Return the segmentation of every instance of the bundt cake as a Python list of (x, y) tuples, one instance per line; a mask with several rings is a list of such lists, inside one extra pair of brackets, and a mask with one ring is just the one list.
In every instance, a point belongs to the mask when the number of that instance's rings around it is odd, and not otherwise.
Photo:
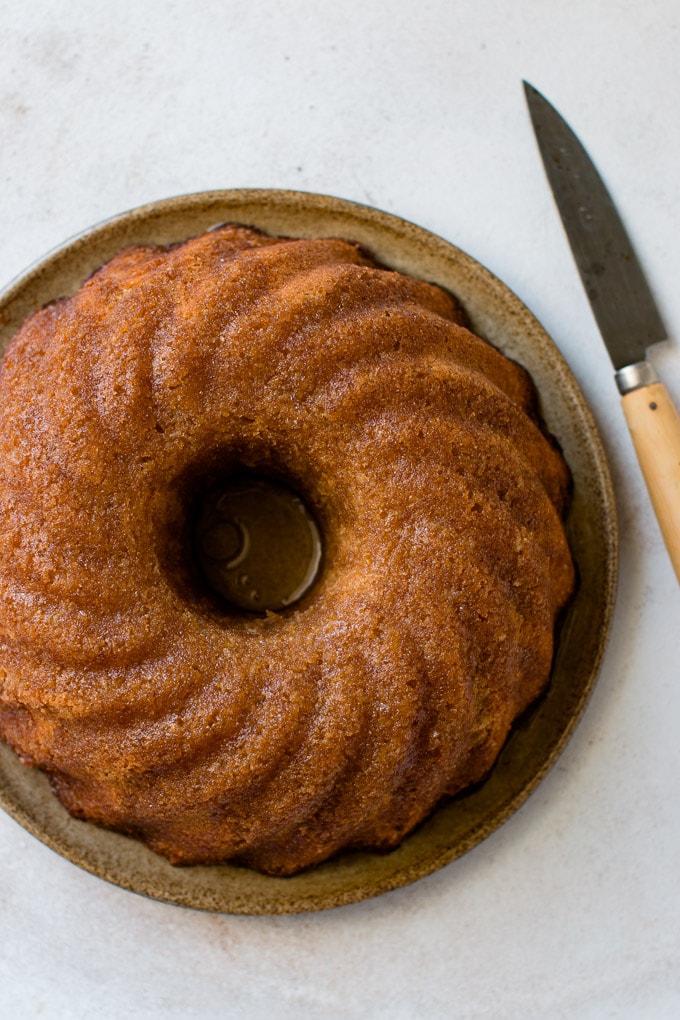
[[(27, 764), (44, 769), (58, 798), (72, 814), (137, 837), (176, 864), (234, 861), (270, 874), (288, 875), (348, 848), (392, 849), (446, 797), (485, 778), (515, 720), (545, 688), (550, 673), (557, 616), (573, 592), (574, 571), (563, 525), (570, 476), (557, 446), (540, 428), (533, 385), (526, 371), (467, 330), (462, 309), (445, 290), (379, 266), (362, 246), (345, 240), (275, 238), (244, 227), (224, 225), (179, 245), (129, 247), (98, 271), (74, 294), (33, 313), (10, 344), (0, 365), (0, 734)], [(274, 609), (230, 605), (203, 579), (192, 533), (198, 499), (226, 480), (250, 476), (277, 480), (304, 503), (319, 532), (323, 559), (297, 602)], [(213, 535), (202, 550), (219, 558)]]

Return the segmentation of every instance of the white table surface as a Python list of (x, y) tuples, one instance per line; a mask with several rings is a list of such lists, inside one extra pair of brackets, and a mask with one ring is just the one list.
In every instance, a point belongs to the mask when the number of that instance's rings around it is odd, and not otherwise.
[(577, 130), (607, 179), (647, 269), (672, 338), (654, 351), (654, 361), (676, 400), (680, 400), (680, 8), (677, 0), (413, 0), (373, 3), (368, 0), (191, 0), (89, 3), (84, 0), (3, 0), (0, 4), (0, 283), (5, 283), (61, 240), (128, 207), (177, 193), (238, 186), (286, 187), (335, 194), (396, 212), (445, 236), (489, 267), (535, 312), (569, 361), (594, 411), (610, 458), (621, 517), (620, 586), (611, 638), (595, 692), (568, 749), (525, 806), (481, 846), (432, 876), (375, 900), (319, 914), (277, 918), (210, 915), (154, 902), (113, 887), (66, 862), (0, 814), (0, 1017), (302, 1018), (663, 1018), (680, 1016), (680, 590), (665, 554), (628, 439), (610, 369), (560, 227), (537, 153), (519, 82), (525, 77), (549, 96)]

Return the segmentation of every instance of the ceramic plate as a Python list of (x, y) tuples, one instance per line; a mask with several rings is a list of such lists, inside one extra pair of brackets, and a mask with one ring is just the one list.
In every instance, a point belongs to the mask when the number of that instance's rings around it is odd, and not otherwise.
[(481, 265), (446, 241), (410, 223), (371, 208), (320, 195), (272, 190), (219, 191), (178, 197), (133, 210), (91, 230), (50, 254), (0, 296), (0, 348), (4, 347), (27, 314), (57, 297), (73, 293), (83, 279), (127, 244), (168, 243), (182, 240), (221, 222), (233, 221), (292, 236), (336, 236), (361, 241), (387, 266), (442, 285), (461, 298), (475, 331), (527, 367), (537, 383), (547, 427), (559, 440), (574, 477), (574, 499), (567, 527), (580, 578), (579, 591), (563, 624), (550, 687), (531, 715), (514, 730), (490, 776), (481, 786), (448, 802), (390, 854), (348, 853), (295, 877), (273, 878), (231, 865), (175, 868), (136, 841), (71, 818), (52, 795), (44, 774), (24, 766), (6, 746), (0, 744), (0, 805), (37, 838), (79, 866), (118, 885), (152, 897), (202, 909), (251, 914), (311, 911), (349, 903), (404, 885), (439, 868), (478, 844), (518, 808), (555, 760), (577, 722), (596, 677), (610, 621), (614, 596), (617, 554), (615, 506), (607, 463), (594, 422), (576, 381), (551, 340), (521, 301)]

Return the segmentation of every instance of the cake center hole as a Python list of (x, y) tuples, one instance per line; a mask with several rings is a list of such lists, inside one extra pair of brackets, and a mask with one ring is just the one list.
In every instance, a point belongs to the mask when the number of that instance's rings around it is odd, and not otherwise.
[(194, 544), (199, 567), (209, 587), (232, 607), (253, 612), (277, 611), (292, 605), (310, 589), (318, 575), (322, 551), (319, 529), (300, 496), (281, 482), (262, 476), (241, 474), (227, 479), (207, 492), (200, 503), (194, 526)]

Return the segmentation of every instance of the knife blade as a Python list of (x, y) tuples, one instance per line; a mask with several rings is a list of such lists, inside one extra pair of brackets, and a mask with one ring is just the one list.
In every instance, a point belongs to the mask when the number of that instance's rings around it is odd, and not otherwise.
[(578, 269), (595, 318), (612, 361), (624, 411), (635, 449), (674, 569), (680, 582), (680, 416), (647, 356), (647, 347), (667, 337), (663, 321), (625, 228), (604, 183), (583, 145), (555, 108), (527, 81), (523, 82), (528, 107), (546, 174)]

